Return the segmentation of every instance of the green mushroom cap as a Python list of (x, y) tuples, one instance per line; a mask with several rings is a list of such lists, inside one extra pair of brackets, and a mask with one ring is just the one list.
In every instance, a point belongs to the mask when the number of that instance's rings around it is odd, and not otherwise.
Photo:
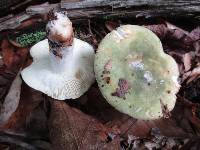
[(156, 119), (162, 117), (168, 117), (170, 111), (174, 108), (176, 100), (176, 94), (181, 86), (177, 82), (179, 74), (178, 67), (174, 59), (163, 51), (161, 42), (157, 36), (151, 31), (145, 27), (134, 25), (123, 25), (110, 33), (103, 39), (99, 46), (95, 59), (95, 73), (98, 84), (101, 91), (106, 100), (114, 107), (121, 112), (129, 115), (135, 118), (147, 120), (152, 119)]

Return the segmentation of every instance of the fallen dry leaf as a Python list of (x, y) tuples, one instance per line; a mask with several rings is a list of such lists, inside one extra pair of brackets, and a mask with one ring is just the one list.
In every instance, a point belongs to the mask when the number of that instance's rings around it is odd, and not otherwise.
[[(191, 137), (195, 137), (199, 135), (200, 133), (200, 118), (197, 117), (199, 116), (196, 116), (197, 109), (199, 109), (199, 105), (191, 102), (188, 100), (180, 96), (179, 95), (177, 101), (176, 105), (176, 109), (173, 112), (173, 116), (176, 121), (185, 132), (189, 133)], [(182, 115), (177, 115), (180, 114)]]
[(162, 40), (165, 38), (166, 38), (167, 35), (169, 31), (165, 24), (159, 24), (157, 25), (152, 25), (144, 26), (147, 28), (152, 31)]
[(179, 30), (186, 35), (190, 34), (189, 33), (189, 32), (182, 29), (174, 25), (169, 22), (166, 21), (164, 22), (167, 28), (174, 30)]
[(17, 108), (19, 103), (21, 90), (21, 86), (22, 82), (19, 73), (14, 80), (11, 86), (7, 95), (6, 96), (2, 106), (1, 105), (0, 112), (0, 126), (1, 126), (7, 122), (7, 121), (13, 113)]
[[(147, 121), (137, 120), (123, 114), (124, 117), (115, 118), (106, 124), (110, 128), (114, 127), (119, 129), (120, 131), (120, 136), (122, 140), (123, 146), (128, 149), (130, 147), (136, 146), (136, 149), (145, 149), (145, 147), (149, 149), (154, 148), (156, 149), (169, 147), (177, 149), (176, 146), (181, 147), (186, 144), (190, 140), (198, 138), (198, 136), (200, 132), (200, 128), (199, 124), (200, 119), (194, 115), (193, 110), (196, 106), (192, 103), (184, 100), (178, 100), (175, 108), (172, 113), (172, 117), (168, 119), (160, 119), (151, 121)], [(151, 134), (153, 129), (159, 130), (159, 135), (152, 136)], [(130, 137), (132, 137), (132, 142), (130, 142)], [(110, 113), (106, 113), (107, 116)], [(132, 143), (132, 146), (130, 146), (130, 143)]]
[(167, 137), (163, 135), (159, 129), (160, 128), (152, 128), (150, 132), (148, 137), (146, 138), (142, 138), (130, 135), (128, 135), (128, 138), (122, 141), (121, 144), (123, 148), (124, 149), (128, 149), (151, 150), (155, 149), (156, 150), (160, 149), (167, 150), (176, 149), (180, 148), (185, 144), (187, 143), (188, 139), (183, 138)]
[(195, 54), (198, 58), (198, 62), (200, 62), (200, 40), (196, 41), (198, 42), (194, 42), (193, 47), (194, 45), (195, 53)]
[(196, 33), (197, 31), (193, 32), (195, 31), (188, 33), (190, 32), (186, 31), (167, 22), (163, 23), (165, 24), (152, 25), (144, 26), (146, 27), (152, 31), (160, 38), (164, 45), (168, 45), (168, 47), (175, 48), (181, 52), (181, 51), (185, 52), (194, 51), (194, 44), (200, 37), (197, 37), (200, 35)]
[(162, 133), (164, 135), (168, 137), (186, 137), (188, 136), (186, 132), (178, 126), (177, 125), (175, 120), (171, 118), (167, 119), (161, 119), (150, 121), (137, 120), (128, 116), (124, 116), (124, 118), (117, 119), (117, 118), (107, 123), (107, 126), (111, 128), (115, 126), (116, 127), (119, 129), (122, 136), (127, 137), (130, 135), (142, 138), (148, 137), (150, 132), (152, 128), (158, 128)]
[[(188, 36), (185, 37), (184, 40), (185, 43), (188, 43), (193, 46), (191, 48), (190, 50), (193, 50), (194, 48), (195, 54), (196, 56), (199, 57), (200, 55), (200, 27), (198, 27), (196, 28), (189, 33)], [(197, 58), (198, 60), (198, 62), (200, 62), (200, 58)]]
[(21, 94), (19, 103), (17, 108), (13, 114), (12, 114), (7, 122), (2, 128), (7, 129), (18, 129), (24, 127), (22, 126), (26, 126), (26, 122), (29, 118), (29, 116), (34, 109), (44, 100), (44, 98), (41, 92), (39, 92), (29, 87), (23, 82), (22, 85), (21, 90)]
[[(165, 24), (152, 25), (144, 26), (146, 27), (152, 31), (162, 40), (166, 40), (166, 39), (170, 41), (174, 41), (170, 44), (176, 43), (176, 41), (178, 41), (182, 42), (182, 39), (189, 34), (188, 33), (188, 32), (179, 28), (174, 25), (173, 25), (168, 22), (163, 23)], [(184, 44), (183, 42), (182, 44)]]
[(51, 109), (49, 121), (50, 139), (52, 143), (52, 149), (57, 149), (62, 150), (71, 149), (76, 150), (80, 149), (85, 150), (94, 150), (98, 149), (113, 150), (119, 149), (119, 139), (117, 139), (117, 138), (107, 144), (104, 140), (104, 136), (107, 137), (106, 133), (107, 129), (106, 127), (95, 119), (74, 108), (72, 108), (62, 101), (58, 101), (50, 99), (51, 107)]
[[(0, 149), (3, 150), (16, 150), (20, 149), (27, 150), (49, 150), (50, 148), (50, 143), (47, 142), (43, 140), (39, 139), (38, 139), (35, 137), (31, 137), (25, 132), (20, 131), (22, 132), (17, 131), (17, 132), (9, 130), (0, 130), (0, 142), (5, 144), (9, 148), (7, 149), (1, 149), (1, 145), (0, 144)], [(9, 145), (6, 144), (9, 143), (11, 144)]]
[(22, 21), (20, 26), (16, 28), (18, 30), (29, 27), (40, 22), (46, 21), (45, 20), (42, 15), (38, 15), (36, 16), (31, 18), (27, 20), (24, 20), (23, 23)]
[(19, 71), (19, 70), (23, 65), (26, 59), (28, 52), (28, 48), (17, 48), (11, 45), (8, 41), (9, 40), (4, 39), (1, 44), (0, 55), (1, 53), (0, 59), (1, 63), (0, 68), (0, 100), (3, 101), (14, 79)]
[(198, 66), (191, 71), (189, 71), (184, 74), (183, 75), (183, 80), (186, 80), (187, 78), (187, 82), (186, 83), (188, 84), (194, 80), (198, 79), (200, 76), (200, 66)]
[(93, 85), (89, 90), (86, 95), (87, 97), (87, 102), (84, 107), (83, 111), (88, 113), (90, 114), (99, 120), (103, 123), (105, 123), (116, 118), (120, 119), (120, 117), (124, 117), (122, 113), (121, 113), (115, 109), (110, 105), (107, 102), (102, 95), (97, 85)]
[(8, 69), (3, 68), (1, 73), (0, 74), (0, 100), (2, 104), (3, 102), (3, 101), (6, 95), (9, 90), (10, 86), (11, 86), (12, 82), (16, 76), (17, 73), (12, 71), (6, 70)]
[(200, 40), (200, 27), (196, 27), (198, 28), (193, 29), (189, 34), (188, 36), (194, 41)]
[(190, 52), (186, 53), (183, 55), (183, 61), (185, 69), (185, 72), (189, 71), (191, 67), (192, 61), (192, 53)]
[(105, 26), (110, 32), (120, 26), (121, 25), (117, 22), (111, 21), (106, 21), (105, 24)]
[(7, 69), (14, 71), (15, 70), (19, 70), (19, 69), (23, 64), (26, 58), (28, 53), (28, 49), (26, 48), (19, 48), (15, 47), (11, 44), (7, 41), (9, 40), (4, 39), (1, 46), (2, 52), (2, 58), (5, 65)]

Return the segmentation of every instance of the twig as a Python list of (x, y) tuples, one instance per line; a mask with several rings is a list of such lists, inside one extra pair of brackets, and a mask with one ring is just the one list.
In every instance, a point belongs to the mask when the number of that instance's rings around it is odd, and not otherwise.
[(88, 28), (89, 34), (93, 36), (93, 34), (91, 30), (91, 23), (89, 19), (88, 20)]
[(0, 18), (0, 22), (3, 22), (13, 17), (13, 14), (10, 14), (4, 17)]
[(39, 150), (37, 148), (28, 143), (23, 141), (23, 140), (18, 139), (20, 138), (16, 138), (5, 135), (2, 136), (1, 134), (0, 139), (0, 143), (13, 144), (20, 146), (29, 150)]
[(28, 3), (34, 1), (32, 0), (28, 0), (24, 1), (10, 8), (10, 10), (14, 10)]

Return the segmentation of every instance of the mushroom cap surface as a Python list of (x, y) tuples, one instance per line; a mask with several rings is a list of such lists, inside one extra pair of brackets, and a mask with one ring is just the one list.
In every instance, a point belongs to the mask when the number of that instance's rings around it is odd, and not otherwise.
[(49, 21), (46, 26), (46, 29), (48, 34), (48, 38), (52, 40), (52, 41), (63, 42), (68, 42), (69, 39), (70, 41), (72, 36), (73, 38), (73, 30), (72, 23), (68, 17), (67, 16), (67, 15), (60, 12), (54, 12), (53, 15), (54, 15), (54, 19), (50, 20)]
[(179, 75), (178, 67), (174, 59), (163, 51), (162, 45), (160, 39), (151, 31), (147, 28), (135, 25), (123, 25), (110, 33), (102, 40), (98, 48), (95, 58), (95, 63), (94, 67), (95, 71), (95, 75), (100, 89), (106, 100), (115, 108), (121, 112), (129, 115), (135, 118), (147, 120), (150, 119), (156, 119), (162, 117), (167, 117), (170, 111), (174, 108), (176, 100), (176, 94), (180, 87), (177, 80)]
[(31, 48), (30, 53), (33, 58), (32, 64), (26, 68), (22, 70), (21, 74), (24, 81), (31, 87), (44, 93), (53, 98), (60, 100), (71, 99), (75, 99), (79, 97), (85, 93), (89, 88), (94, 81), (95, 80), (93, 68), (94, 60), (94, 50), (91, 45), (85, 42), (78, 39), (74, 38), (73, 46), (73, 50), (72, 54), (68, 56), (61, 59), (56, 57), (51, 53), (49, 51), (49, 47), (48, 40), (46, 39), (36, 44)]

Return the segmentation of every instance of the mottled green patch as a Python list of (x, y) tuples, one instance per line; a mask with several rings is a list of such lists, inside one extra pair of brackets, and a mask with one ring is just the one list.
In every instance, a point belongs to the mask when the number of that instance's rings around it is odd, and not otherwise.
[[(98, 48), (95, 59), (95, 71), (96, 77), (100, 90), (107, 101), (114, 107), (121, 112), (136, 118), (149, 120), (150, 119), (156, 119), (162, 117), (168, 117), (170, 112), (174, 107), (176, 100), (176, 94), (180, 88), (177, 82), (178, 75), (179, 77), (178, 66), (172, 57), (164, 53), (161, 42), (157, 36), (152, 32), (144, 27), (133, 25), (124, 25), (109, 33), (101, 42)], [(109, 84), (106, 84), (108, 80), (109, 78)], [(104, 84), (104, 87), (100, 86)], [(160, 101), (161, 97), (163, 101)]]

